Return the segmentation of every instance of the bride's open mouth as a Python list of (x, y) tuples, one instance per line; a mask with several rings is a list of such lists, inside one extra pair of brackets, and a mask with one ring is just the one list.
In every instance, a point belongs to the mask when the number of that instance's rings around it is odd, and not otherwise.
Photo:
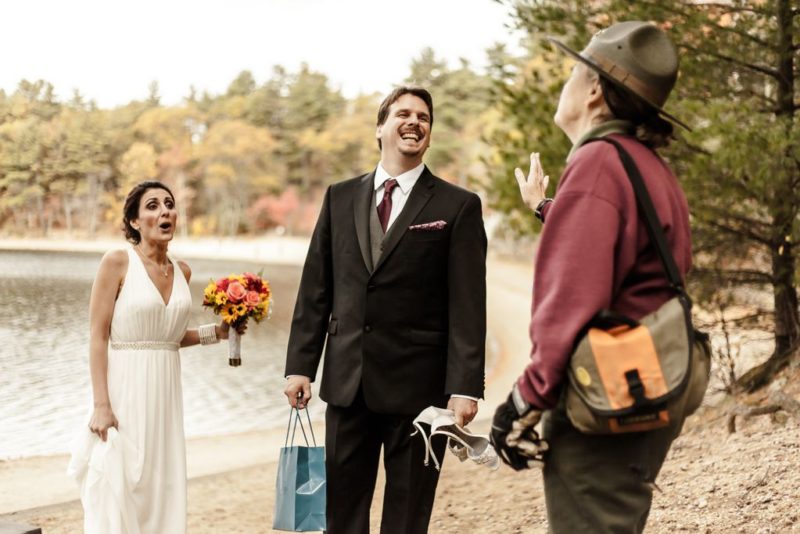
[(172, 224), (169, 222), (164, 222), (159, 225), (159, 228), (165, 231), (168, 231), (172, 230)]

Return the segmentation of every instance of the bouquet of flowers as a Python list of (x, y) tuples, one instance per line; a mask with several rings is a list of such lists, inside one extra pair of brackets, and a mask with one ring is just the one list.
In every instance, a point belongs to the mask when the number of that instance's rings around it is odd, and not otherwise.
[(203, 306), (211, 308), (216, 315), (220, 315), (225, 323), (230, 324), (229, 339), (229, 363), (232, 367), (241, 365), (240, 336), (250, 318), (254, 319), (257, 323), (270, 316), (271, 308), (271, 290), (268, 282), (262, 278), (260, 274), (246, 272), (239, 275), (233, 274), (215, 281), (211, 280), (204, 290)]

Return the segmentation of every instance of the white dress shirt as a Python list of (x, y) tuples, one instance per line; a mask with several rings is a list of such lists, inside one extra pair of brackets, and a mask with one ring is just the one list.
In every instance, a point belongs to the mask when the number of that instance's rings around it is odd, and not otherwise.
[(391, 194), (392, 202), (392, 208), (387, 226), (387, 231), (392, 225), (402, 210), (409, 196), (412, 189), (424, 170), (425, 166), (422, 162), (416, 167), (393, 178), (384, 168), (380, 162), (377, 167), (374, 179), (375, 201), (376, 208), (381, 203), (384, 193), (384, 185), (387, 180), (394, 178), (399, 185), (393, 189)]

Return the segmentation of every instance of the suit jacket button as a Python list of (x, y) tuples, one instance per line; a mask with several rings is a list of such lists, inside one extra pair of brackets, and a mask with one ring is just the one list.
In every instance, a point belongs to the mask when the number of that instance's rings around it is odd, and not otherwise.
[(368, 284), (367, 289), (370, 290), (374, 290), (376, 287), (376, 285), (374, 284)]
[(372, 329), (370, 325), (366, 325), (364, 328), (364, 331), (368, 333), (372, 331)]

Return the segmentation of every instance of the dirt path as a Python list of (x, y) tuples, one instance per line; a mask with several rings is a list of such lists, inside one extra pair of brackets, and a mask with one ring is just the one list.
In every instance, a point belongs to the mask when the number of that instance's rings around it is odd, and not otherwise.
[[(776, 424), (764, 416), (744, 422), (737, 433), (728, 436), (723, 417), (710, 413), (689, 421), (687, 430), (675, 443), (658, 480), (662, 493), (656, 493), (647, 532), (775, 533), (800, 532), (800, 512), (796, 504), (800, 485), (800, 425), (794, 420)], [(545, 511), (540, 472), (515, 473), (506, 467), (494, 472), (469, 464), (460, 464), (451, 457), (447, 459), (440, 484), (430, 529), (431, 533), (546, 533)], [(276, 466), (272, 463), (191, 480), (189, 486), (189, 532), (194, 534), (271, 532)], [(5, 516), (1, 519), (40, 525), (46, 534), (70, 534), (81, 531), (82, 513), (79, 502), (73, 502)], [(378, 532), (381, 493), (377, 492), (373, 515), (373, 531)]]

